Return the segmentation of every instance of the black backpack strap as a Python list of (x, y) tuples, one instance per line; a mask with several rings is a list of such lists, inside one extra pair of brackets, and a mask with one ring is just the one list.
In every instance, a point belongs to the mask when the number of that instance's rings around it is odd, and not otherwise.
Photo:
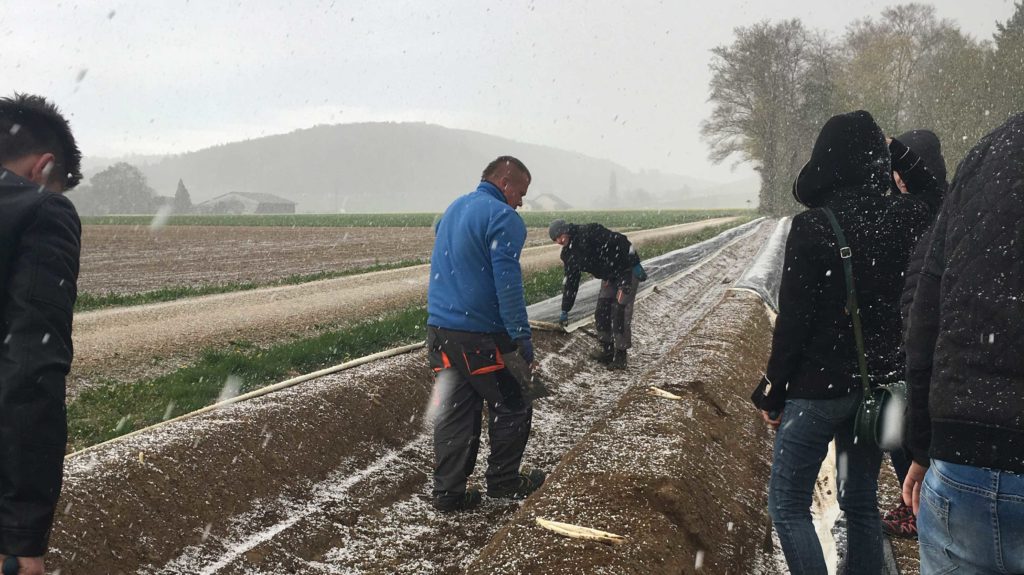
[(827, 207), (822, 208), (826, 215), (836, 236), (840, 250), (840, 255), (844, 270), (845, 280), (847, 288), (847, 299), (846, 310), (851, 316), (853, 324), (855, 340), (857, 348), (859, 368), (863, 386), (865, 399), (871, 397), (871, 390), (870, 381), (867, 369), (862, 326), (856, 294), (852, 265), (852, 251), (847, 242), (843, 231), (831, 209)]

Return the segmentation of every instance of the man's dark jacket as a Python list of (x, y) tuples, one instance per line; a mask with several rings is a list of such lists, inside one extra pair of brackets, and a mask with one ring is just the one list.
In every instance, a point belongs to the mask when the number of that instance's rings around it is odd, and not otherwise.
[(0, 553), (34, 557), (46, 552), (54, 510), (61, 489), (64, 452), (66, 448), (65, 378), (72, 360), (71, 326), (79, 264), (81, 225), (72, 203), (62, 195), (48, 191), (0, 167), (0, 328), (3, 339), (0, 349)]
[(1024, 114), (1018, 114), (982, 139), (960, 164), (934, 228), (932, 242), (920, 277), (912, 306), (906, 343), (910, 412), (909, 447), (915, 461), (927, 466), (931, 457), (954, 463), (1024, 473)]
[(627, 272), (640, 262), (640, 258), (625, 235), (612, 231), (597, 223), (580, 225), (570, 225), (568, 232), (570, 240), (561, 250), (561, 257), (565, 272), (565, 279), (561, 309), (565, 311), (571, 310), (575, 302), (581, 278), (582, 272), (587, 272), (600, 280), (610, 280), (629, 279)]
[[(866, 111), (833, 116), (820, 132), (811, 156), (794, 185), (794, 196), (810, 209), (794, 217), (787, 243), (779, 298), (780, 310), (776, 322), (767, 373), (752, 398), (759, 408), (769, 411), (782, 409), (787, 398), (821, 399), (844, 396), (861, 388), (852, 322), (845, 309), (847, 291), (837, 238), (821, 207), (831, 207), (852, 251), (852, 264), (864, 333), (868, 371), (874, 383), (899, 379), (903, 371), (900, 343), (902, 331), (899, 303), (908, 257), (920, 234), (926, 229), (942, 196), (939, 185), (913, 152), (896, 140), (887, 148), (883, 134)], [(891, 169), (895, 169), (917, 194), (888, 196)]]

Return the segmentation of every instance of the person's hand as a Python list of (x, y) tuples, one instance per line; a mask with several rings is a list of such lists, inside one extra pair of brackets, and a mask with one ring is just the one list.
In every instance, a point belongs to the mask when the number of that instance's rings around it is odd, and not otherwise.
[[(762, 417), (765, 422), (772, 430), (776, 430), (781, 423), (782, 411), (774, 412), (770, 412), (765, 410), (761, 410)], [(776, 418), (772, 419), (773, 414)]]
[(568, 311), (562, 311), (559, 317), (558, 323), (563, 327), (567, 326), (569, 322), (569, 318)]
[[(17, 571), (17, 575), (45, 575), (45, 567), (43, 559), (40, 555), (36, 557), (17, 557), (19, 567)], [(4, 555), (0, 555), (0, 565), (3, 565), (8, 556)], [(6, 575), (7, 571), (2, 571)]]
[(921, 489), (927, 471), (927, 467), (920, 465), (916, 461), (911, 464), (902, 487), (902, 497), (905, 504), (912, 507), (915, 516), (918, 515)]
[(624, 304), (626, 297), (626, 292), (625, 290), (620, 288), (617, 293), (617, 303), (620, 305), (624, 305)]
[(534, 360), (534, 349), (531, 337), (524, 337), (516, 341), (519, 349), (519, 353), (528, 364), (532, 364)]

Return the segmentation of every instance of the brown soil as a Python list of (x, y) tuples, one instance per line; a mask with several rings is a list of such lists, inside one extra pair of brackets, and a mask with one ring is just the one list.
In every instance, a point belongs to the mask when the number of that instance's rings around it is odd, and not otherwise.
[[(452, 516), (434, 513), (425, 498), (433, 449), (424, 415), (431, 382), (421, 352), (380, 361), (100, 447), (67, 460), (65, 488), (54, 528), (49, 566), (67, 575), (85, 573), (452, 573), (464, 571), (496, 532), (519, 511), (519, 504), (487, 499), (479, 512)], [(673, 511), (649, 517), (663, 522), (627, 534), (652, 538), (643, 548), (684, 551), (707, 542), (706, 566), (736, 558), (744, 566), (763, 540), (766, 434), (736, 390), (750, 386), (747, 372), (763, 364), (762, 311), (737, 318), (750, 330), (711, 335), (728, 317), (751, 310), (729, 300), (719, 307), (730, 282), (741, 273), (772, 228), (768, 224), (677, 281), (637, 303), (631, 368), (623, 373), (609, 372), (585, 358), (594, 343), (586, 333), (537, 335), (538, 371), (555, 394), (538, 402), (525, 465), (556, 470), (537, 500), (551, 506), (549, 495), (571, 487), (626, 513), (637, 505), (663, 505)], [(654, 378), (683, 396), (694, 413), (677, 405), (666, 411), (642, 393)], [(672, 548), (659, 539), (672, 533), (671, 522), (698, 534), (673, 538)], [(741, 353), (735, 368), (720, 354), (746, 346), (758, 348)], [(599, 468), (595, 459), (620, 462), (617, 475)], [(583, 489), (596, 471), (611, 479)], [(626, 478), (635, 460), (640, 481)], [(528, 535), (542, 543), (549, 535), (531, 531)], [(727, 521), (734, 521), (735, 538), (729, 538)], [(706, 371), (719, 365), (717, 379)], [(569, 453), (570, 464), (557, 465)]]
[[(212, 285), (247, 282), (265, 283), (290, 276), (342, 271), (407, 260), (426, 260), (430, 254), (434, 234), (429, 227), (390, 228), (372, 227), (293, 227), (168, 226), (152, 231), (148, 226), (86, 225), (83, 229), (81, 267), (78, 290), (85, 293), (135, 293), (170, 287)], [(531, 229), (528, 238), (528, 245), (544, 245), (548, 240), (545, 230)]]
[[(467, 570), (474, 573), (771, 573), (770, 560), (773, 553), (765, 510), (772, 439), (749, 405), (748, 394), (768, 356), (771, 328), (760, 300), (747, 293), (733, 293), (663, 358), (640, 374), (642, 384), (630, 388), (612, 412), (564, 457), (547, 483), (494, 538)], [(610, 531), (628, 538), (628, 542), (617, 546), (571, 539), (540, 529), (534, 522), (537, 517)], [(648, 395), (646, 386), (651, 384), (683, 397), (679, 402)]]
[[(425, 303), (429, 266), (422, 265), (405, 268), (299, 284), (223, 294), (134, 307), (118, 308), (75, 314), (74, 334), (75, 359), (68, 387), (69, 396), (73, 397), (81, 386), (100, 378), (125, 381), (169, 372), (192, 360), (205, 348), (220, 348), (239, 338), (262, 346), (293, 337), (306, 337), (383, 314), (388, 311)], [(655, 240), (694, 232), (730, 221), (736, 218), (719, 219), (630, 233), (637, 246)], [(559, 246), (547, 242), (544, 246), (525, 249), (521, 260), (524, 272), (548, 268), (559, 263)], [(307, 234), (308, 229), (289, 227), (288, 232)], [(322, 228), (337, 232), (339, 228)], [(260, 230), (277, 228), (250, 228)]]

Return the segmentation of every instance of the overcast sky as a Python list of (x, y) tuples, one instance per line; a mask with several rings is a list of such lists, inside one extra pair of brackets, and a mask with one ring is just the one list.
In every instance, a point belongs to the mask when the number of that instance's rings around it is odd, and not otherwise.
[[(318, 124), (369, 121), (424, 121), (568, 149), (616, 161), (632, 169), (650, 168), (724, 182), (750, 176), (750, 169), (711, 165), (699, 133), (700, 122), (708, 116), (709, 49), (732, 42), (734, 28), (766, 19), (801, 18), (806, 25), (838, 36), (853, 19), (876, 15), (895, 2), (866, 0), (710, 1), (589, 0), (509, 1), (288, 1), (155, 0), (55, 2), (0, 0), (0, 95), (22, 90), (51, 97), (68, 113), (85, 155), (103, 156), (183, 152), (226, 142), (285, 132)], [(986, 40), (1015, 10), (1011, 0), (942, 0), (933, 2), (940, 17), (949, 18), (974, 37)]]

